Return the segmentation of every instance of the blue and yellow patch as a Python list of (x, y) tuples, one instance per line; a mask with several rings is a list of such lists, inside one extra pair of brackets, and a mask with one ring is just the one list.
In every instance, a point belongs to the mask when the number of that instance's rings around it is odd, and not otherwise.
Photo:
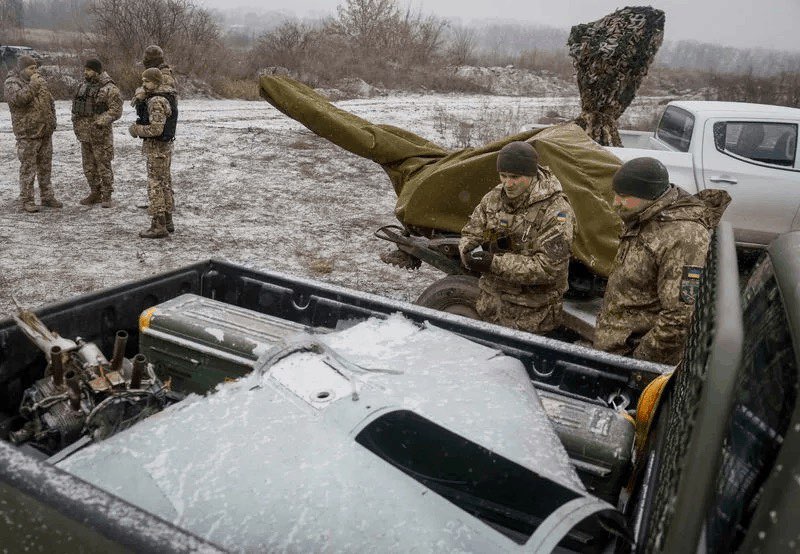
[(559, 223), (563, 223), (567, 221), (568, 215), (566, 212), (560, 212), (556, 214), (556, 218)]

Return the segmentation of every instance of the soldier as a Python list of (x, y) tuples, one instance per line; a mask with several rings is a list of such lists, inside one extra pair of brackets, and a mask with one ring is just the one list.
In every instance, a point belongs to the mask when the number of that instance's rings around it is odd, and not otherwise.
[(653, 158), (645, 157), (627, 161), (613, 178), (614, 206), (624, 223), (620, 244), (608, 282), (602, 309), (598, 318), (594, 347), (609, 352), (675, 366), (681, 359), (699, 284), (703, 272), (712, 229), (717, 225), (730, 198), (725, 191), (709, 189), (693, 196), (669, 182), (668, 171), (661, 162)]
[[(145, 50), (142, 62), (146, 69), (152, 68), (156, 68), (160, 70), (162, 74), (162, 82), (161, 86), (164, 91), (169, 91), (177, 95), (177, 84), (170, 66), (165, 63), (163, 51), (158, 45), (150, 45)], [(135, 108), (137, 104), (145, 99), (146, 94), (143, 88), (138, 87), (130, 105)]]
[[(538, 164), (539, 155), (529, 143), (516, 141), (504, 146), (497, 155), (497, 166), (501, 183), (483, 197), (463, 229), (459, 249), (464, 266), (481, 274), (476, 309), (482, 320), (539, 334), (552, 332), (561, 324), (563, 295), (568, 287), (567, 277), (574, 222), (573, 210), (557, 178), (545, 167)], [(479, 245), (483, 245), (483, 251), (472, 252)]]
[(156, 68), (149, 68), (142, 73), (142, 86), (145, 91), (145, 101), (137, 103), (137, 122), (129, 127), (130, 136), (144, 139), (142, 149), (147, 161), (148, 191), (148, 212), (152, 218), (150, 228), (138, 234), (143, 238), (162, 238), (174, 231), (172, 216), (174, 205), (170, 175), (171, 157), (177, 121), (177, 101), (171, 89), (161, 87), (162, 73)]
[(112, 123), (122, 116), (122, 98), (118, 88), (108, 74), (102, 70), (102, 63), (96, 59), (90, 59), (85, 62), (84, 72), (85, 82), (80, 85), (73, 100), (72, 109), (72, 121), (75, 134), (81, 145), (83, 169), (90, 188), (90, 194), (79, 202), (83, 205), (91, 205), (100, 202), (103, 208), (112, 207), (111, 197), (114, 179), (111, 164), (114, 154)]
[(42, 206), (60, 208), (64, 205), (56, 199), (51, 184), (52, 152), (52, 135), (56, 127), (56, 118), (54, 102), (44, 80), (39, 74), (36, 60), (30, 56), (24, 55), (19, 58), (16, 71), (11, 71), (4, 85), (4, 96), (11, 113), (12, 127), (17, 143), (17, 154), (20, 161), (20, 201), (25, 212), (34, 213), (40, 211), (34, 200), (34, 181), (38, 178), (40, 197)]

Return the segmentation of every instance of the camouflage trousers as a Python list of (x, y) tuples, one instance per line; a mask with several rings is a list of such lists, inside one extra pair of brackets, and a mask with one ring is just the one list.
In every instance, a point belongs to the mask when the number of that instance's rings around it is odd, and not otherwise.
[(104, 195), (110, 195), (113, 191), (114, 177), (111, 165), (114, 155), (114, 149), (113, 140), (98, 142), (80, 141), (81, 147), (83, 171), (92, 192), (98, 192)]
[(143, 152), (146, 158), (147, 168), (148, 213), (152, 216), (161, 215), (174, 212), (174, 203), (171, 179), (171, 162), (173, 146), (172, 142), (165, 142), (146, 138), (143, 142)]
[(562, 322), (562, 303), (549, 304), (539, 307), (530, 307), (505, 301), (499, 296), (491, 294), (481, 290), (476, 303), (476, 310), (481, 320), (518, 330), (539, 334), (549, 333), (559, 327)]
[(19, 176), (20, 190), (20, 201), (25, 202), (34, 202), (34, 181), (38, 178), (40, 193), (40, 198), (44, 200), (53, 198), (54, 194), (51, 184), (52, 153), (52, 135), (50, 134), (44, 137), (35, 139), (17, 139), (17, 153), (20, 164)]

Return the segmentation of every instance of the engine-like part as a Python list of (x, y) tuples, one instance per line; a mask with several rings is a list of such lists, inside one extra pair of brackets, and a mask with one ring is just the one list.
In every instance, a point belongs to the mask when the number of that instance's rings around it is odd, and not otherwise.
[(10, 433), (10, 440), (17, 444), (27, 442), (51, 455), (87, 435), (96, 440), (103, 439), (164, 408), (168, 401), (168, 389), (156, 376), (144, 355), (138, 353), (133, 362), (123, 356), (129, 334), (125, 331), (117, 331), (112, 358), (110, 362), (97, 345), (77, 337), (74, 342), (60, 337), (48, 329), (32, 312), (21, 312), (15, 319), (25, 327), (26, 336), (50, 358), (43, 377), (25, 391), (19, 412), (27, 421), (22, 428)]

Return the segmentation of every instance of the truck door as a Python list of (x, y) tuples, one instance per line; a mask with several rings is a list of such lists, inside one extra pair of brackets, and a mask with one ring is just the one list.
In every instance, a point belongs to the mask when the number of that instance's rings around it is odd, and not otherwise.
[(706, 122), (703, 136), (702, 159), (703, 184), (705, 188), (718, 188), (727, 191), (733, 199), (723, 218), (732, 222), (737, 242), (759, 245), (766, 245), (779, 234), (789, 231), (800, 206), (800, 169), (797, 163), (797, 149), (798, 127), (796, 123), (781, 121), (730, 120), (713, 118)]

